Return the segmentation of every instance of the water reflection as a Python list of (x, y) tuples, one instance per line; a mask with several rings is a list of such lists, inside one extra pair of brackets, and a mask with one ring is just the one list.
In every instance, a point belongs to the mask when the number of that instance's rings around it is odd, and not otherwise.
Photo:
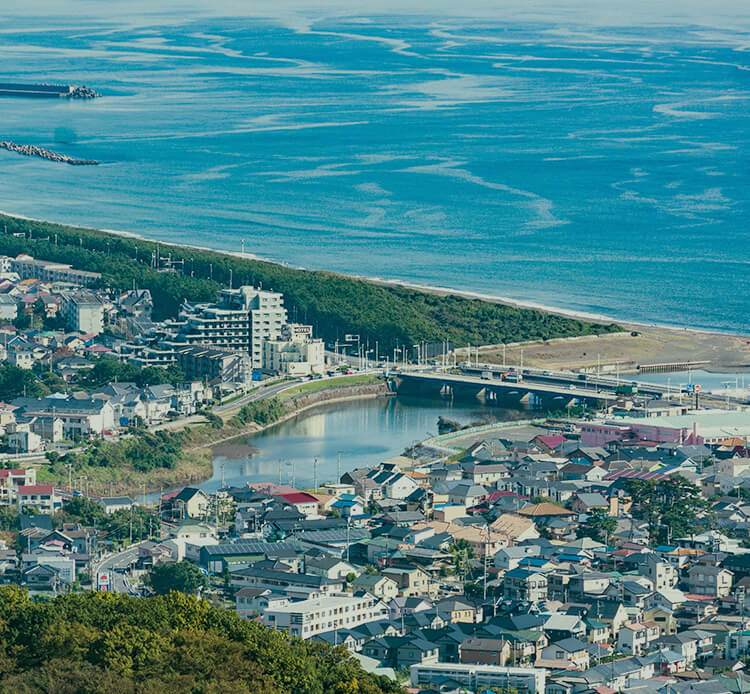
[(400, 396), (396, 398), (380, 398), (322, 407), (311, 414), (301, 416), (275, 426), (255, 436), (242, 437), (215, 449), (213, 476), (200, 487), (211, 492), (221, 486), (222, 474), (227, 485), (241, 485), (256, 481), (294, 482), (301, 488), (312, 486), (314, 478), (314, 459), (318, 458), (317, 470), (319, 483), (337, 478), (340, 457), (342, 471), (372, 465), (400, 454), (406, 447), (437, 432), (437, 420), (440, 415), (465, 423), (488, 419), (507, 420), (524, 418), (525, 413), (520, 410), (485, 406), (479, 402), (453, 402), (440, 399), (425, 399)]

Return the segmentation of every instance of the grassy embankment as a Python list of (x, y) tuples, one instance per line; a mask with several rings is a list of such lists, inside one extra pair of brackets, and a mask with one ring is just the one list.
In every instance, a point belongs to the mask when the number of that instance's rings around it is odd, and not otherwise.
[(86, 477), (90, 492), (103, 494), (116, 493), (139, 494), (144, 490), (153, 491), (202, 481), (211, 475), (212, 469), (211, 445), (254, 433), (296, 414), (302, 409), (337, 398), (372, 395), (372, 389), (380, 380), (377, 376), (365, 374), (304, 383), (267, 400), (255, 401), (222, 418), (208, 414), (208, 422), (154, 435), (147, 432), (135, 432), (133, 437), (119, 442), (106, 443), (98, 442), (38, 469), (38, 481), (67, 485), (68, 477), (67, 463), (72, 463), (74, 480)]

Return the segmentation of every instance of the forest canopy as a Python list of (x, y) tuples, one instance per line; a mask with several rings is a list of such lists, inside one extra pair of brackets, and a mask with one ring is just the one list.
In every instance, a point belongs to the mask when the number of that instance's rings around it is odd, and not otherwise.
[(188, 692), (246, 694), (376, 694), (402, 691), (394, 681), (366, 673), (344, 648), (290, 638), (258, 623), (241, 619), (235, 612), (211, 606), (208, 602), (175, 592), (152, 598), (135, 598), (119, 594), (100, 592), (64, 595), (54, 599), (33, 599), (23, 590), (15, 586), (0, 588), (0, 692), (24, 694), (43, 691), (58, 694), (183, 694)]

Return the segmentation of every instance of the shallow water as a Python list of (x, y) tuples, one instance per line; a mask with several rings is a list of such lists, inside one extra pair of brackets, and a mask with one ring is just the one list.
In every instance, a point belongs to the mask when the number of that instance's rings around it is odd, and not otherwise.
[(75, 157), (102, 160), (99, 167), (72, 167), (1, 152), (0, 208), (34, 217), (140, 233), (159, 238), (238, 251), (243, 238), (246, 251), (294, 264), (473, 290), (622, 318), (740, 331), (748, 306), (748, 96), (747, 10), (740, 4), (682, 15), (702, 3), (635, 3), (644, 11), (663, 10), (645, 23), (636, 12), (610, 16), (549, 3), (487, 5), (454, 18), (441, 2), (422, 15), (342, 7), (323, 16), (278, 5), (275, 18), (232, 17), (226, 6), (218, 17), (213, 3), (193, 2), (194, 11), (129, 11), (127, 3), (87, 4), (79, 16), (52, 19), (34, 2), (0, 18), (3, 79), (86, 83), (106, 95), (93, 102), (2, 99), (0, 138), (47, 147)]
[[(233, 440), (232, 458), (222, 455), (215, 456), (213, 477), (200, 487), (212, 491), (220, 488), (223, 472), (225, 483), (230, 486), (260, 481), (281, 481), (301, 487), (311, 487), (314, 482), (314, 461), (317, 457), (318, 483), (337, 479), (339, 470), (338, 460), (340, 454), (342, 471), (367, 466), (372, 466), (403, 453), (406, 448), (437, 433), (437, 420), (440, 415), (466, 424), (489, 418), (499, 421), (523, 418), (528, 414), (522, 411), (488, 407), (479, 402), (454, 402), (438, 399), (423, 399), (400, 396), (359, 401), (345, 405), (337, 404), (328, 405), (277, 425), (257, 435)], [(243, 440), (247, 443), (246, 455), (236, 458)]]

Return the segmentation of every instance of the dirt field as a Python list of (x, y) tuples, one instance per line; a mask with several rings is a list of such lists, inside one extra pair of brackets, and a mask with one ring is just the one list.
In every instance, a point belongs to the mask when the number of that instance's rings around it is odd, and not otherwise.
[[(592, 337), (562, 339), (519, 345), (507, 346), (505, 352), (506, 364), (519, 364), (523, 353), (523, 364), (533, 367), (576, 370), (597, 367), (597, 361), (610, 372), (618, 367), (622, 373), (635, 372), (638, 365), (692, 361), (705, 361), (710, 362), (700, 368), (710, 371), (739, 370), (750, 370), (750, 335), (746, 338), (728, 335), (621, 324), (629, 332)], [(503, 363), (503, 346), (480, 347), (480, 359), (492, 363)], [(458, 350), (458, 359), (465, 358), (465, 350)], [(638, 332), (638, 336), (632, 336), (630, 331)]]

